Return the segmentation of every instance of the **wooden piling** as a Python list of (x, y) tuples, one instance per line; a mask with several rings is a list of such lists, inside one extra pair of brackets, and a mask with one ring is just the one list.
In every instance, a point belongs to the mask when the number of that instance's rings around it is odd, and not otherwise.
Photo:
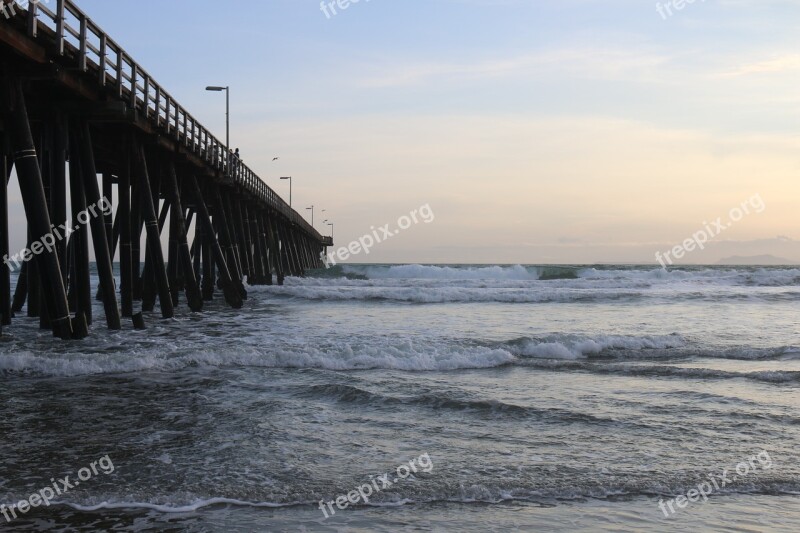
[(163, 318), (174, 318), (174, 311), (161, 247), (159, 226), (154, 205), (144, 147), (135, 143), (133, 147), (137, 170), (137, 175), (140, 186), (141, 213), (143, 218), (147, 235), (147, 248), (152, 256), (152, 264), (158, 288), (160, 306)]
[[(35, 257), (31, 257), (28, 262), (29, 266), (29, 274), (27, 290), (27, 317), (32, 318), (39, 318), (42, 294), (41, 293), (39, 268)], [(26, 243), (26, 248), (30, 251), (33, 239), (30, 231), (29, 231)]]
[[(192, 175), (188, 181), (195, 200), (195, 205), (198, 217), (198, 223), (204, 224), (204, 233), (212, 249), (217, 269), (218, 269), (222, 286), (226, 301), (230, 306), (236, 309), (241, 308), (243, 304), (242, 298), (238, 288), (233, 281), (225, 259), (225, 254), (216, 236), (215, 230), (196, 178)], [(204, 268), (204, 293), (207, 285), (206, 273)]]
[[(113, 240), (114, 233), (113, 228), (113, 212), (109, 210), (103, 213), (103, 217), (108, 245), (108, 249), (112, 251), (111, 255), (113, 261), (113, 251), (114, 247)], [(113, 203), (113, 186), (112, 175), (105, 171), (102, 175), (102, 187), (103, 197), (107, 199), (111, 206)]]
[(222, 243), (227, 252), (228, 266), (231, 278), (242, 300), (247, 299), (247, 293), (243, 285), (242, 274), (238, 259), (238, 251), (233, 240), (231, 228), (227, 214), (225, 197), (217, 191), (216, 196), (218, 200), (216, 203), (215, 220)]
[(74, 310), (76, 315), (82, 314), (86, 321), (87, 325), (91, 325), (93, 320), (90, 278), (88, 238), (88, 229), (78, 221), (78, 215), (87, 209), (83, 183), (83, 161), (80, 155), (80, 141), (75, 135), (75, 131), (72, 131), (70, 137), (70, 154), (69, 158), (70, 168), (70, 183), (71, 219), (68, 226), (73, 230), (70, 236), (72, 249), (70, 279), (70, 286), (75, 295), (75, 303)]
[(252, 237), (250, 233), (250, 227), (246, 202), (240, 199), (238, 211), (239, 222), (241, 235), (241, 239), (244, 249), (243, 259), (247, 267), (248, 284), (253, 279), (259, 284), (258, 276), (255, 270), (255, 266), (254, 255), (252, 247)]
[(0, 141), (2, 171), (0, 178), (0, 302), (0, 325), (10, 325), (12, 316), (11, 307), (11, 291), (10, 276), (11, 270), (9, 256), (10, 252), (9, 247), (8, 191), (8, 178), (11, 172), (11, 163), (6, 150), (4, 137)]
[(180, 291), (178, 277), (178, 265), (179, 261), (178, 254), (178, 230), (177, 226), (178, 212), (172, 202), (172, 197), (169, 200), (170, 207), (169, 212), (169, 228), (167, 252), (167, 274), (170, 287), (172, 300), (175, 307), (179, 307), (179, 297)]
[[(145, 260), (141, 278), (142, 282), (142, 309), (149, 312), (154, 310), (156, 300), (158, 293), (158, 286), (154, 271), (154, 259), (152, 253), (148, 245), (145, 251)], [(158, 234), (160, 239), (162, 231), (165, 226), (167, 217), (169, 213), (169, 201), (166, 199), (161, 207), (158, 219)], [(159, 204), (159, 196), (154, 194), (152, 200), (155, 209)], [(172, 284), (168, 272), (167, 273), (168, 283)], [(170, 284), (170, 293), (172, 299), (172, 289)], [(173, 307), (175, 306), (173, 298)]]
[(213, 241), (217, 240), (211, 228), (210, 221), (207, 225), (203, 220), (198, 209), (198, 216), (197, 229), (202, 228), (202, 238), (200, 242), (202, 253), (202, 291), (204, 301), (212, 301), (213, 299), (216, 276), (216, 268), (214, 258), (214, 248)]
[[(171, 196), (171, 209), (174, 215), (171, 225), (175, 225), (177, 251), (175, 257), (182, 267), (183, 280), (186, 286), (186, 295), (189, 306), (192, 311), (199, 312), (203, 307), (203, 299), (199, 289), (193, 268), (188, 242), (186, 223), (184, 218), (179, 185), (175, 167), (170, 164), (167, 170), (166, 188)], [(175, 272), (177, 273), (177, 266)]]
[(269, 258), (271, 269), (275, 272), (277, 284), (284, 285), (284, 271), (279, 244), (279, 239), (275, 229), (272, 223), (272, 217), (268, 214), (264, 214), (261, 219), (262, 225), (267, 241), (267, 245), (269, 249)]
[(121, 151), (122, 164), (118, 184), (118, 211), (117, 218), (120, 222), (120, 276), (121, 310), (122, 317), (133, 317), (133, 262), (131, 235), (131, 151), (125, 146)]
[[(198, 219), (198, 224), (195, 225), (194, 232), (194, 237), (191, 249), (192, 261), (195, 278), (199, 285), (202, 275), (202, 254), (203, 238), (202, 224), (200, 224)], [(194, 210), (190, 211), (190, 216), (194, 215)], [(187, 225), (191, 227), (191, 222), (187, 220)]]
[[(52, 224), (59, 228), (67, 223), (67, 196), (66, 192), (67, 180), (66, 174), (68, 141), (68, 119), (62, 114), (56, 111), (52, 120), (52, 161), (50, 187), (50, 204)], [(56, 248), (61, 268), (62, 279), (66, 281), (68, 274), (67, 251), (67, 238), (56, 239)]]
[[(139, 185), (139, 180), (134, 171), (135, 165), (134, 160), (139, 156), (134, 156), (131, 152), (130, 166), (132, 178), (131, 179), (131, 212), (130, 216), (131, 238), (131, 263), (132, 297), (134, 301), (141, 301), (142, 297), (141, 264), (141, 235), (143, 230), (141, 212), (141, 188)], [(130, 152), (129, 145), (124, 148)]]
[(240, 257), (236, 231), (227, 194), (220, 193), (218, 205), (219, 207), (217, 215), (220, 224), (219, 229), (227, 248), (229, 256), (229, 267), (233, 269), (231, 273), (234, 277), (234, 280), (240, 288), (243, 299), (247, 299), (244, 291), (243, 280), (245, 274)]
[(102, 291), (102, 296), (108, 329), (113, 330), (121, 330), (121, 319), (117, 301), (110, 246), (109, 236), (106, 232), (107, 226), (106, 218), (110, 218), (111, 208), (111, 199), (107, 197), (101, 198), (98, 183), (89, 125), (85, 122), (78, 127), (77, 137), (80, 144), (78, 148), (80, 152), (84, 191), (89, 207), (87, 214), (92, 234), (96, 265)]
[(247, 218), (253, 245), (254, 276), (256, 284), (267, 284), (267, 278), (269, 277), (271, 285), (271, 276), (268, 272), (268, 268), (266, 254), (266, 250), (264, 246), (263, 234), (259, 227), (258, 220), (258, 216), (255, 210), (248, 209)]
[(275, 224), (280, 250), (280, 257), (284, 268), (284, 274), (287, 276), (295, 276), (295, 270), (293, 260), (286, 236), (286, 232), (283, 222), (276, 218)]
[[(34, 237), (40, 238), (51, 233), (51, 222), (43, 187), (41, 174), (31, 133), (21, 82), (9, 80), (6, 84), (4, 98), (8, 112), (14, 158), (25, 210)], [(58, 257), (54, 250), (44, 250), (41, 256), (40, 267), (40, 283), (47, 288), (47, 293), (52, 299), (48, 306), (52, 314), (53, 334), (63, 339), (72, 338), (72, 330), (64, 286)]]
[(18, 276), (12, 303), (11, 315), (13, 316), (22, 310), (26, 302), (28, 290), (28, 269), (29, 263), (26, 262), (21, 265)]
[(265, 282), (268, 286), (273, 284), (273, 267), (271, 261), (271, 253), (267, 231), (264, 222), (265, 214), (257, 212), (254, 216), (256, 226), (257, 226), (263, 257)]

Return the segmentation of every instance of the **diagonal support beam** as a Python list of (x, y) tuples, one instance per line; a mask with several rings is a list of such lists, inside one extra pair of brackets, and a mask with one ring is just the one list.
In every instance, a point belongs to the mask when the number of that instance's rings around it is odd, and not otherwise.
[(202, 310), (203, 306), (203, 300), (196, 279), (188, 243), (186, 224), (183, 213), (184, 213), (180, 197), (180, 190), (174, 165), (170, 164), (167, 170), (167, 189), (171, 197), (171, 209), (174, 215), (173, 222), (177, 222), (178, 250), (178, 260), (183, 271), (186, 295), (191, 310), (197, 312)]
[(101, 198), (92, 146), (91, 135), (88, 124), (84, 122), (78, 126), (77, 137), (81, 146), (72, 148), (80, 151), (81, 163), (85, 196), (89, 206), (89, 211), (85, 212), (90, 224), (97, 268), (100, 282), (107, 325), (110, 330), (121, 330), (121, 318), (116, 295), (116, 290), (109, 244), (109, 236), (106, 231), (106, 216), (110, 216), (112, 208), (111, 199), (105, 197)]
[(188, 181), (195, 200), (195, 206), (198, 217), (198, 223), (203, 225), (203, 233), (207, 240), (210, 241), (217, 269), (219, 270), (220, 280), (226, 301), (233, 308), (238, 309), (243, 306), (243, 301), (240, 293), (238, 289), (234, 284), (227, 264), (225, 260), (225, 255), (218, 240), (206, 205), (196, 178), (192, 175)]
[(147, 249), (151, 255), (153, 268), (157, 284), (160, 304), (163, 318), (174, 318), (174, 309), (164, 262), (163, 252), (161, 247), (159, 226), (156, 214), (147, 166), (144, 147), (134, 143), (133, 147), (140, 187), (140, 198), (142, 214), (147, 235)]
[[(15, 165), (17, 170), (24, 207), (33, 238), (38, 239), (50, 234), (51, 224), (41, 173), (32, 136), (21, 81), (7, 81), (4, 106), (8, 111)], [(45, 249), (40, 255), (39, 270), (40, 280), (49, 301), (48, 308), (51, 313), (51, 321), (54, 335), (63, 339), (72, 338), (72, 327), (63, 280), (61, 276), (61, 266), (55, 249)]]

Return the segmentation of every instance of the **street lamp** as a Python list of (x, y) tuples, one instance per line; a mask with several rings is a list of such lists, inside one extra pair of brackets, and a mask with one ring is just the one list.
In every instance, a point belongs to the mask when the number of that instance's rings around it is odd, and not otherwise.
[(290, 208), (292, 204), (292, 177), (282, 177), (279, 179), (284, 180), (289, 180), (290, 190)]
[(226, 173), (229, 174), (230, 162), (230, 97), (229, 99), (230, 91), (228, 86), (223, 87), (221, 86), (210, 86), (206, 87), (207, 91), (217, 92), (226, 91), (226, 146), (225, 150), (226, 166)]
[(311, 221), (312, 229), (314, 226), (314, 205), (313, 205), (310, 207), (306, 208), (306, 210), (311, 210)]
[(333, 223), (329, 223), (326, 225), (330, 226), (331, 230), (331, 238), (333, 241), (334, 231), (334, 225)]

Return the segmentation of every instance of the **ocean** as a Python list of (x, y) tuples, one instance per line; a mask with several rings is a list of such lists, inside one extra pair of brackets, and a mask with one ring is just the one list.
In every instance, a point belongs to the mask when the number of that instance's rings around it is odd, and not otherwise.
[(107, 332), (98, 302), (90, 338), (65, 344), (38, 330), (38, 320), (18, 317), (0, 339), (0, 406), (4, 412), (0, 445), (0, 530), (26, 531), (800, 531), (800, 269), (788, 267), (684, 267), (666, 271), (647, 266), (340, 265), (279, 286), (251, 287), (242, 311), (227, 310), (220, 296), (198, 315), (181, 306), (175, 319), (162, 321), (158, 313), (146, 315), (148, 331)]

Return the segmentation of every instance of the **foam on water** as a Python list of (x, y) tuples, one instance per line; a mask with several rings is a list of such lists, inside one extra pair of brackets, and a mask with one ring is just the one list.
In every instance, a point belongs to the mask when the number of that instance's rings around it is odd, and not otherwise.
[[(399, 484), (327, 522), (334, 528), (356, 514), (383, 510), (385, 522), (396, 526), (395, 507), (411, 506), (424, 520), (452, 503), (476, 513), (506, 515), (513, 502), (530, 502), (566, 517), (578, 513), (558, 507), (643, 499), (649, 516), (658, 517), (658, 498), (684, 494), (712, 473), (722, 472), (763, 449), (769, 451), (776, 465), (727, 488), (709, 507), (737, 494), (755, 494), (761, 503), (777, 494), (798, 493), (796, 388), (800, 385), (800, 346), (796, 333), (796, 269), (700, 268), (665, 271), (648, 267), (404, 266), (340, 266), (305, 279), (288, 279), (284, 287), (251, 287), (243, 310), (228, 310), (219, 297), (198, 315), (179, 305), (176, 319), (162, 321), (157, 311), (146, 316), (148, 331), (106, 332), (98, 302), (92, 336), (81, 342), (55, 343), (34, 319), (18, 316), (0, 341), (0, 401), (15, 417), (0, 445), (6, 470), (0, 501), (13, 502), (107, 453), (115, 460), (115, 475), (98, 477), (61, 497), (62, 505), (26, 516), (28, 520), (101, 524), (105, 527), (177, 528), (181, 520), (209, 518), (237, 530), (280, 530), (275, 517), (308, 514), (308, 530), (320, 525), (319, 500), (329, 501), (424, 452), (432, 458), (434, 471)], [(463, 517), (444, 526), (469, 524)]]
[(187, 503), (165, 504), (158, 504), (147, 502), (113, 502), (105, 501), (95, 504), (82, 504), (66, 502), (52, 502), (52, 505), (63, 505), (80, 511), (89, 512), (101, 510), (142, 509), (157, 511), (163, 513), (188, 513), (195, 512), (207, 507), (228, 505), (233, 506), (263, 508), (281, 508), (308, 504), (312, 502), (291, 502), (287, 503), (267, 502), (252, 502), (222, 497), (213, 497), (215, 498), (200, 499)]
[(428, 279), (451, 280), (483, 280), (488, 279), (511, 280), (535, 280), (540, 278), (536, 269), (528, 269), (520, 265), (510, 266), (459, 267), (443, 266), (430, 266), (418, 265), (376, 266), (365, 267), (344, 265), (342, 270), (346, 274), (356, 274), (363, 275), (371, 279)]
[(309, 286), (305, 284), (294, 284), (281, 287), (273, 286), (267, 290), (273, 295), (315, 300), (358, 301), (363, 300), (388, 301), (425, 304), (438, 303), (546, 303), (631, 300), (642, 296), (641, 291), (612, 289), (589, 289), (579, 290), (567, 288), (494, 288), (490, 289), (479, 287), (386, 287), (364, 286)]
[(516, 342), (517, 348), (514, 353), (527, 357), (558, 359), (578, 359), (593, 355), (597, 355), (611, 351), (620, 351), (667, 350), (671, 348), (681, 348), (686, 346), (686, 341), (680, 335), (674, 334), (667, 336), (654, 336), (634, 337), (614, 335), (601, 335), (594, 338), (586, 338), (566, 336), (560, 336), (550, 339), (521, 339)]
[[(554, 334), (501, 341), (484, 341), (473, 339), (402, 338), (377, 335), (371, 338), (353, 339), (332, 339), (322, 343), (307, 343), (273, 339), (266, 343), (260, 335), (209, 347), (203, 338), (193, 343), (188, 337), (184, 343), (159, 343), (139, 348), (134, 356), (116, 339), (111, 346), (102, 345), (89, 352), (45, 353), (23, 350), (0, 355), (0, 375), (71, 376), (144, 372), (175, 372), (188, 367), (312, 368), (338, 371), (380, 369), (423, 372), (494, 368), (510, 365), (530, 365), (530, 360), (577, 361), (623, 361), (682, 360), (696, 356), (736, 360), (789, 360), (800, 356), (800, 348), (790, 346), (770, 348), (742, 347), (696, 347), (681, 334), (647, 336)], [(627, 372), (633, 372), (694, 377), (732, 377), (731, 373), (665, 367), (657, 371), (631, 368)], [(759, 373), (760, 380), (778, 382), (794, 381), (796, 377), (791, 372)]]
[(698, 267), (668, 270), (649, 267), (618, 268), (561, 266), (454, 266), (408, 265), (389, 266), (343, 265), (327, 271), (318, 271), (309, 278), (288, 280), (286, 286), (265, 289), (271, 295), (318, 301), (383, 301), (427, 304), (440, 303), (518, 303), (522, 304), (596, 302), (622, 302), (652, 299), (668, 301), (701, 300), (719, 301), (726, 300), (794, 301), (800, 298), (800, 270), (782, 268), (706, 268)]
[(719, 285), (767, 286), (800, 285), (800, 269), (783, 267), (687, 267), (666, 269), (648, 266), (619, 268), (615, 267), (554, 266), (492, 265), (458, 265), (444, 266), (415, 264), (411, 265), (341, 265), (332, 269), (331, 274), (358, 279), (449, 280), (510, 280), (525, 281), (571, 279), (596, 280), (616, 280), (662, 282), (695, 282)]
[[(468, 504), (497, 504), (505, 502), (532, 502), (552, 505), (556, 503), (589, 498), (597, 500), (644, 497), (685, 493), (696, 487), (698, 479), (704, 479), (704, 473), (697, 473), (694, 477), (688, 475), (678, 479), (655, 479), (648, 481), (631, 482), (617, 481), (607, 474), (608, 480), (588, 479), (567, 484), (548, 484), (527, 488), (511, 482), (504, 485), (484, 484), (479, 482), (453, 487), (439, 487), (415, 490), (412, 482), (409, 489), (400, 494), (388, 492), (372, 495), (366, 503), (362, 501), (350, 506), (354, 508), (373, 507), (395, 507), (446, 502)], [(141, 509), (170, 514), (193, 513), (207, 508), (228, 506), (261, 509), (276, 509), (298, 507), (319, 509), (319, 500), (267, 501), (247, 500), (218, 496), (202, 498), (176, 495), (159, 500), (169, 500), (165, 503), (148, 501), (127, 501), (111, 498), (95, 497), (96, 502), (52, 501), (51, 506), (55, 507), (62, 506), (85, 512), (108, 510), (134, 510)], [(727, 495), (800, 495), (800, 485), (795, 480), (779, 478), (773, 479), (755, 480), (715, 491), (715, 497)], [(12, 506), (15, 502), (7, 502), (6, 506)]]

